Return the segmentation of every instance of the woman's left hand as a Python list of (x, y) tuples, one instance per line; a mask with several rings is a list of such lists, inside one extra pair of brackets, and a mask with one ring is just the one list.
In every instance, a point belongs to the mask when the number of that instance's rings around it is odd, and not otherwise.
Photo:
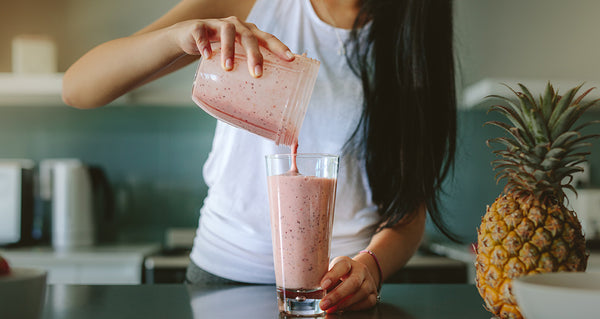
[(332, 262), (330, 270), (326, 273), (321, 281), (321, 287), (329, 291), (322, 300), (320, 304), (321, 309), (329, 313), (345, 310), (362, 310), (370, 308), (376, 305), (378, 293), (377, 289), (378, 283), (375, 274), (372, 274), (368, 266), (364, 263), (350, 258), (346, 256), (336, 257)]

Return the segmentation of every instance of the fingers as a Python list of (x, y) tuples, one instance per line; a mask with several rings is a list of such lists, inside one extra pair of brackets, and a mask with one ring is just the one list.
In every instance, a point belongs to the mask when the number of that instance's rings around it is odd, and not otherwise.
[(273, 35), (269, 33), (259, 30), (255, 25), (251, 24), (249, 26), (253, 33), (257, 35), (257, 39), (259, 42), (259, 44), (263, 46), (275, 54), (280, 58), (286, 61), (291, 61), (294, 59), (294, 55), (289, 48)]
[[(326, 289), (331, 289), (323, 299), (320, 308), (330, 313), (345, 309), (352, 310), (360, 310), (372, 307), (376, 304), (377, 290), (375, 282), (367, 269), (366, 265), (346, 257), (338, 257), (332, 263), (332, 267), (322, 280), (322, 287)], [(337, 286), (331, 284), (339, 282)]]
[(346, 275), (349, 274), (352, 268), (352, 260), (348, 257), (344, 256), (340, 256), (332, 260), (331, 265), (332, 265), (330, 269), (323, 277), (321, 281), (321, 287), (325, 289), (333, 288), (332, 284), (337, 282)]
[[(377, 292), (371, 287), (369, 280), (364, 281), (358, 287), (353, 284), (348, 285), (348, 279), (339, 285), (329, 294), (326, 297), (330, 304), (329, 308), (325, 309), (329, 314), (341, 310), (364, 310), (373, 307), (376, 303)], [(349, 278), (353, 278), (351, 275)]]
[[(260, 77), (263, 72), (263, 57), (258, 46), (263, 46), (280, 58), (286, 61), (294, 60), (294, 56), (287, 46), (273, 35), (260, 30), (253, 24), (244, 22), (234, 16), (226, 18), (221, 19), (191, 20), (176, 24), (171, 29), (184, 31), (176, 31), (176, 38), (184, 52), (194, 55), (201, 54), (206, 58), (210, 58), (212, 54), (210, 41), (220, 41), (221, 45), (221, 64), (223, 69), (228, 71), (233, 69), (234, 64), (235, 48), (236, 41), (244, 48), (247, 57), (249, 73), (255, 77)], [(184, 25), (184, 29), (179, 27)]]
[(263, 72), (263, 57), (259, 48), (260, 44), (282, 59), (288, 61), (293, 60), (294, 56), (286, 45), (274, 36), (260, 30), (253, 23), (246, 23), (240, 20), (236, 16), (221, 19), (220, 33), (221, 49), (222, 50), (221, 59), (222, 65), (225, 70), (231, 70), (233, 67), (233, 63), (235, 51), (235, 42), (238, 41), (245, 50), (248, 66), (249, 73), (255, 77), (260, 77)]
[[(259, 49), (259, 44), (256, 36), (254, 32), (247, 25), (243, 25), (243, 27), (239, 29), (240, 41), (242, 45), (245, 49), (246, 53), (249, 71), (255, 77), (260, 77), (262, 74), (263, 57)], [(258, 30), (254, 25), (253, 30)]]
[(210, 58), (212, 54), (212, 50), (209, 39), (208, 29), (206, 24), (198, 24), (196, 31), (193, 35), (195, 41), (198, 49), (198, 53), (199, 53), (205, 58)]
[(234, 23), (222, 23), (220, 27), (221, 54), (221, 62), (223, 69), (228, 71), (233, 69), (233, 63), (235, 51), (235, 40), (237, 33), (237, 29)]
[[(294, 56), (287, 46), (274, 36), (258, 29), (257, 26), (251, 23), (246, 23), (234, 16), (222, 19), (191, 20), (176, 24), (171, 29), (180, 31), (176, 31), (176, 38), (184, 52), (194, 55), (201, 54), (206, 58), (210, 58), (212, 54), (210, 41), (220, 41), (221, 45), (221, 64), (223, 69), (228, 71), (233, 69), (235, 52), (235, 42), (239, 43), (244, 49), (247, 56), (248, 68), (250, 74), (255, 77), (260, 77), (263, 72), (263, 57), (258, 46), (263, 46), (280, 58), (286, 61), (294, 60)], [(184, 29), (179, 27), (184, 25)]]

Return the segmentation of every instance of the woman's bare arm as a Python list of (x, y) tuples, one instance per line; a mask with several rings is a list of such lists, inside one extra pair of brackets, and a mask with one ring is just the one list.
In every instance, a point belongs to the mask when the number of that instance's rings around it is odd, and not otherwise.
[(130, 36), (109, 41), (99, 45), (85, 54), (66, 71), (63, 80), (63, 99), (66, 104), (80, 108), (92, 108), (104, 105), (135, 88), (176, 70), (192, 62), (205, 52), (210, 55), (210, 41), (221, 40), (223, 48), (223, 65), (226, 70), (226, 60), (233, 56), (233, 43), (236, 39), (243, 44), (249, 56), (249, 68), (254, 76), (258, 76), (256, 65), (262, 66), (262, 57), (258, 50), (258, 44), (263, 45), (288, 60), (288, 49), (276, 38), (257, 29), (254, 25), (243, 22), (249, 13), (255, 0), (183, 0), (156, 21)]

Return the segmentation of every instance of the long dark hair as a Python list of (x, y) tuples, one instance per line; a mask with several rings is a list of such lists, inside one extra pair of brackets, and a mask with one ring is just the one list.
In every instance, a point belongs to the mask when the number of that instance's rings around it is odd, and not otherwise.
[[(359, 152), (363, 156), (374, 202), (378, 206), (382, 222), (379, 230), (404, 222), (409, 222), (424, 203), (431, 219), (441, 232), (451, 239), (458, 240), (442, 220), (439, 201), (442, 183), (453, 166), (455, 151), (456, 127), (456, 100), (455, 96), (452, 15), (452, 0), (363, 0), (350, 38), (348, 60), (354, 71), (362, 80), (364, 95), (364, 110), (358, 127), (346, 145), (346, 151)], [(359, 28), (370, 20), (372, 24), (367, 34), (361, 34)]]

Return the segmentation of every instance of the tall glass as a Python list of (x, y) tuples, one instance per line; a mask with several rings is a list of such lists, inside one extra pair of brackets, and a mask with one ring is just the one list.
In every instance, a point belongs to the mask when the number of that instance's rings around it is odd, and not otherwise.
[(336, 193), (338, 165), (338, 156), (325, 154), (277, 154), (266, 156), (274, 262), (279, 310), (283, 314), (294, 316), (318, 316), (324, 312), (319, 308), (319, 303), (326, 293), (320, 286), (320, 282), (329, 267), (331, 237)]

